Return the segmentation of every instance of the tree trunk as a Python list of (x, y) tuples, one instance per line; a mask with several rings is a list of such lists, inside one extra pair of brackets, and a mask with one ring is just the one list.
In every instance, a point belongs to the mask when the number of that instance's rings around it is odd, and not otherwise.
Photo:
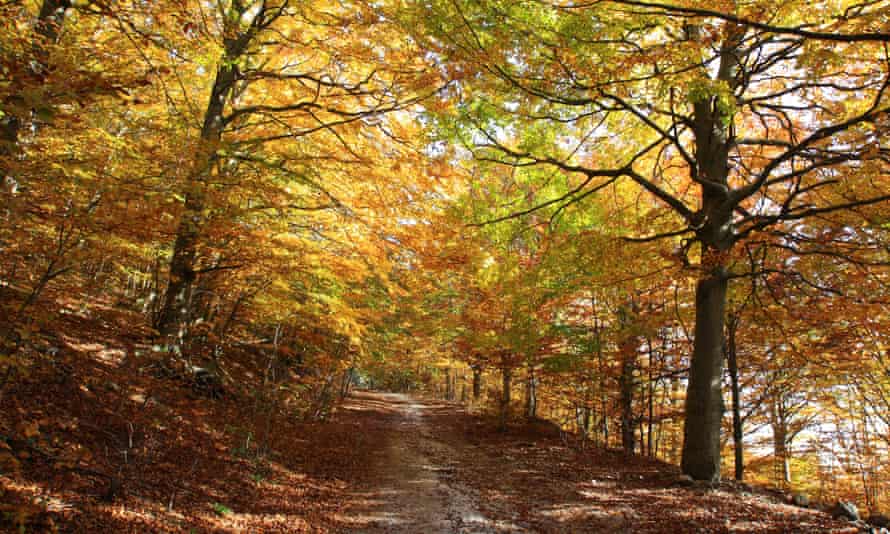
[(197, 256), (196, 249), (198, 241), (202, 202), (196, 200), (196, 195), (188, 195), (186, 199), (185, 212), (180, 220), (176, 235), (172, 258), (170, 263), (168, 284), (162, 307), (159, 313), (156, 328), (162, 336), (170, 336), (178, 334), (188, 314), (187, 304), (191, 301), (191, 292), (196, 276), (194, 269), (195, 261)]
[(349, 395), (351, 387), (353, 382), (355, 367), (351, 367), (344, 371), (343, 380), (341, 386), (341, 391), (340, 395), (341, 399), (345, 399)]
[(634, 454), (636, 446), (636, 419), (633, 412), (634, 392), (634, 373), (637, 367), (638, 336), (634, 334), (638, 312), (638, 306), (631, 295), (625, 305), (620, 306), (617, 312), (617, 317), (621, 330), (622, 340), (619, 347), (619, 355), (621, 363), (621, 371), (618, 378), (619, 386), (619, 412), (622, 449), (627, 454)]
[(770, 421), (773, 434), (775, 473), (776, 482), (780, 487), (787, 488), (790, 484), (791, 480), (788, 447), (788, 424), (783, 404), (783, 400), (780, 393), (780, 398), (773, 400), (771, 419)]
[(511, 398), (511, 391), (512, 369), (509, 367), (505, 366), (502, 371), (502, 389), (500, 403), (500, 416), (499, 427), (502, 431), (506, 429), (509, 418), (509, 414)]
[(480, 366), (475, 366), (472, 368), (473, 372), (473, 386), (472, 384), (473, 398), (474, 402), (478, 402), (481, 397), (481, 380), (482, 370)]
[(654, 406), (655, 384), (653, 377), (654, 358), (653, 357), (654, 352), (651, 339), (647, 338), (648, 358), (648, 379), (647, 390), (648, 404), (647, 441), (647, 456), (653, 456), (654, 413)]
[(734, 476), (736, 480), (743, 481), (744, 471), (743, 426), (741, 415), (741, 404), (736, 345), (736, 332), (738, 324), (738, 318), (734, 317), (728, 323), (727, 331), (728, 335), (726, 356), (731, 383), (731, 400), (734, 453)]
[(681, 466), (684, 473), (698, 480), (720, 480), (720, 430), (723, 411), (722, 387), (723, 361), (723, 335), (727, 282), (722, 267), (718, 267), (707, 273), (698, 282), (696, 293), (696, 316), (694, 346), (686, 398), (683, 452)]
[[(724, 320), (728, 281), (725, 254), (734, 244), (732, 221), (733, 211), (739, 199), (731, 196), (728, 181), (730, 164), (729, 155), (733, 144), (731, 111), (720, 105), (713, 95), (694, 101), (692, 128), (695, 138), (695, 179), (701, 186), (701, 208), (696, 215), (696, 236), (701, 243), (701, 270), (696, 290), (696, 312), (694, 345), (686, 397), (683, 451), (681, 465), (683, 472), (694, 479), (715, 481), (720, 479), (720, 436), (723, 407), (722, 393)], [(716, 79), (727, 84), (733, 92), (739, 83), (739, 50), (745, 32), (730, 27), (720, 49), (720, 61)], [(690, 26), (690, 37), (701, 38), (700, 27)], [(702, 76), (709, 76), (703, 69)]]
[(451, 377), (451, 400), (453, 401), (457, 399), (457, 388), (458, 376), (456, 370), (452, 370)]
[(670, 449), (671, 461), (679, 464), (681, 456), (680, 443), (681, 445), (679, 417), (680, 409), (680, 380), (675, 374), (671, 379), (671, 409), (672, 415), (670, 425)]
[(536, 376), (535, 378), (533, 367), (529, 366), (526, 384), (525, 413), (527, 419), (533, 419), (536, 417), (537, 409), (536, 384)]
[(586, 440), (589, 436), (591, 424), (591, 410), (589, 406), (584, 406), (581, 408), (580, 421), (580, 429), (582, 434), (582, 438)]
[(163, 303), (155, 326), (162, 336), (170, 336), (180, 333), (188, 314), (188, 304), (191, 300), (192, 289), (197, 276), (196, 270), (197, 248), (203, 222), (205, 203), (205, 188), (208, 175), (217, 163), (216, 151), (222, 136), (224, 107), (237, 79), (237, 69), (234, 63), (244, 50), (227, 50), (218, 69), (211, 96), (205, 114), (201, 137), (202, 145), (200, 153), (196, 155), (195, 168), (190, 177), (185, 197), (185, 205), (178, 224), (169, 271), (169, 280)]
[(454, 400), (454, 393), (452, 377), (452, 370), (450, 367), (445, 369), (445, 399), (449, 401)]
[(630, 351), (626, 345), (623, 350), (622, 370), (619, 378), (620, 394), (620, 420), (621, 426), (622, 448), (626, 454), (633, 454), (635, 450), (635, 435), (633, 405), (633, 394), (634, 390), (633, 375), (635, 364), (634, 358), (629, 353)]

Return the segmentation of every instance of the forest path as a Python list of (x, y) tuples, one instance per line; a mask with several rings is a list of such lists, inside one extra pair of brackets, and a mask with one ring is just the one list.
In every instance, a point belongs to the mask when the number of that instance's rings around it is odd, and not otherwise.
[(770, 533), (857, 532), (855, 526), (831, 520), (827, 515), (785, 504), (771, 493), (728, 482), (715, 489), (677, 486), (677, 468), (639, 456), (628, 457), (618, 452), (577, 446), (549, 422), (524, 423), (515, 420), (506, 432), (498, 432), (494, 417), (473, 414), (457, 403), (397, 394), (357, 391), (346, 401), (337, 418), (353, 430), (348, 445), (341, 443), (340, 456), (352, 457), (352, 468), (357, 476), (342, 488), (341, 500), (331, 524), (333, 532), (414, 534), (475, 533), (633, 533), (766, 532)]
[(369, 482), (354, 493), (341, 521), (346, 532), (383, 533), (463, 533), (524, 532), (526, 531), (506, 521), (494, 521), (486, 517), (477, 507), (478, 496), (455, 478), (454, 473), (466, 467), (462, 463), (471, 459), (442, 440), (430, 425), (427, 414), (437, 406), (400, 394), (357, 392), (348, 401), (345, 410), (378, 412), (380, 416), (388, 421), (386, 445), (377, 454), (370, 468)]

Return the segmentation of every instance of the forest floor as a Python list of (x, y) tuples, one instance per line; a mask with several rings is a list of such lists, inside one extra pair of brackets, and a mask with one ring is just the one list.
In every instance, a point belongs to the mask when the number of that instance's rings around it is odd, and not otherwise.
[[(0, 396), (0, 532), (355, 532), (378, 533), (562, 532), (857, 532), (854, 528), (823, 513), (785, 504), (780, 495), (729, 483), (716, 488), (677, 486), (677, 468), (659, 462), (591, 448), (583, 451), (549, 424), (515, 425), (500, 433), (491, 417), (472, 413), (458, 404), (427, 398), (357, 391), (326, 422), (299, 422), (288, 416), (266, 417), (252, 398), (232, 391), (215, 400), (195, 393), (191, 386), (148, 370), (139, 355), (150, 349), (148, 338), (129, 314), (72, 314), (60, 315), (54, 332), (42, 332), (31, 342), (26, 367), (17, 371)], [(233, 368), (241, 377), (252, 371)]]

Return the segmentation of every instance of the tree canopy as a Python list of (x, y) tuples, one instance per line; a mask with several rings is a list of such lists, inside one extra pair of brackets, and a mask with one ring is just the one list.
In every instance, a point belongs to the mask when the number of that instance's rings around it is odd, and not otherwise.
[(434, 391), (497, 411), (502, 427), (518, 414), (513, 393), (522, 391), (526, 418), (548, 417), (590, 441), (675, 462), (693, 479), (714, 481), (734, 470), (787, 486), (813, 487), (829, 471), (838, 494), (858, 494), (874, 510), (887, 501), (878, 488), (890, 481), (890, 360), (888, 356), (890, 260), (890, 3), (853, 1), (717, 2), (594, 0), (589, 2), (472, 0), (295, 2), (287, 0), (156, 1), (44, 0), (0, 3), (0, 316), (0, 398), (36, 361), (36, 339), (68, 315), (90, 316), (118, 308), (137, 317), (143, 363), (162, 374), (209, 374), (211, 383), (268, 401), (289, 416), (324, 420), (354, 380), (381, 387)]

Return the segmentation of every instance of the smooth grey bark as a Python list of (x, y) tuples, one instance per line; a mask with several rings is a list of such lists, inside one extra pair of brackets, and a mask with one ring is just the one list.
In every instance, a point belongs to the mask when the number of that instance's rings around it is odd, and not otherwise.
[(727, 280), (721, 268), (709, 276), (698, 281), (696, 293), (696, 309), (695, 340), (686, 399), (683, 451), (681, 465), (684, 473), (697, 480), (720, 480), (720, 428), (723, 412), (722, 385), (723, 363), (723, 326), (727, 287)]
[(677, 415), (681, 412), (680, 399), (680, 380), (676, 375), (671, 377), (671, 404), (672, 416), (670, 428), (670, 456), (673, 462), (679, 462), (681, 459), (681, 445), (682, 441), (680, 435), (680, 426)]
[(576, 420), (578, 431), (582, 438), (582, 440), (586, 440), (589, 435), (591, 423), (591, 410), (589, 406), (576, 406)]

